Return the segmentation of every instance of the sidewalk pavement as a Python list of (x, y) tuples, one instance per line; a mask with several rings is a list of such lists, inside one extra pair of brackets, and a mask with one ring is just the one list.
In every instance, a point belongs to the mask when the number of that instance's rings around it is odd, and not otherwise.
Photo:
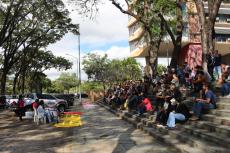
[[(72, 149), (72, 153), (172, 153), (177, 152), (169, 147), (159, 143), (157, 140), (141, 131), (136, 129), (130, 124), (113, 115), (105, 109), (101, 107), (96, 104), (91, 103), (88, 101), (83, 101), (83, 105), (77, 105), (76, 110), (83, 112), (82, 118), (83, 126), (75, 129), (74, 130)], [(86, 108), (86, 105), (91, 106)]]
[(98, 105), (83, 99), (83, 106), (78, 103), (71, 108), (70, 111), (78, 111), (83, 112), (82, 119), (83, 123), (83, 127), (67, 128), (56, 128), (49, 124), (36, 126), (32, 120), (23, 120), (21, 123), (17, 118), (13, 116), (13, 112), (8, 111), (8, 110), (0, 112), (0, 153), (174, 153), (175, 151), (170, 148), (159, 143), (155, 139), (141, 131), (136, 129), (130, 124), (122, 120)]

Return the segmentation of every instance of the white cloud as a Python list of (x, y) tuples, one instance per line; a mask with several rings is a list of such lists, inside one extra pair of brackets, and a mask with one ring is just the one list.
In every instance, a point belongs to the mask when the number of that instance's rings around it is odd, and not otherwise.
[(95, 50), (90, 52), (92, 53), (96, 53), (100, 55), (102, 55), (107, 54), (109, 59), (121, 59), (126, 58), (130, 56), (130, 52), (129, 47), (122, 47), (116, 46), (112, 46), (111, 48), (105, 51), (101, 50)]
[[(112, 47), (105, 51), (101, 50), (94, 50), (89, 53), (96, 53), (100, 55), (102, 55), (107, 54), (109, 59), (121, 59), (129, 57), (130, 55), (129, 47), (125, 47), (113, 46)], [(78, 64), (77, 60), (78, 56), (74, 57), (69, 56), (69, 55), (64, 54), (62, 55), (68, 59), (73, 62), (73, 66), (71, 70), (65, 71), (60, 71), (53, 69), (45, 71), (49, 78), (53, 80), (57, 79), (59, 75), (63, 72), (67, 72), (76, 73), (77, 71)], [(82, 80), (87, 80), (87, 75), (83, 72), (85, 71), (81, 71)], [(81, 55), (81, 60), (82, 62), (83, 58), (86, 54), (84, 53), (82, 54)], [(81, 68), (82, 70), (82, 65)]]
[[(123, 41), (127, 42), (128, 36), (128, 32), (127, 25), (128, 19), (127, 15), (122, 14), (119, 10), (112, 5), (110, 1), (107, 1), (99, 6), (99, 13), (96, 18), (96, 20), (92, 20), (84, 18), (78, 15), (77, 11), (72, 11), (70, 16), (74, 22), (72, 23), (80, 24), (81, 41), (81, 45), (86, 45), (91, 47), (89, 48), (96, 48), (90, 52), (104, 53), (108, 54), (108, 57), (112, 59), (119, 58), (119, 59), (130, 56), (129, 47), (114, 46), (106, 50), (97, 50), (98, 47), (116, 43), (117, 42), (123, 42)], [(52, 51), (56, 56), (62, 56), (68, 59), (74, 63), (73, 68), (68, 72), (76, 72), (77, 65), (76, 62), (76, 58), (78, 58), (78, 41), (77, 37), (72, 34), (67, 34), (58, 42), (49, 46), (47, 49)], [(57, 78), (61, 72), (54, 69), (52, 69), (45, 72), (52, 80)], [(66, 5), (70, 11), (73, 10), (73, 6)], [(86, 79), (87, 77), (83, 72), (81, 78)], [(65, 54), (71, 55), (76, 57), (71, 57)], [(82, 57), (85, 55), (83, 54), (80, 56)]]
[[(123, 14), (116, 8), (112, 5), (110, 1), (105, 1), (104, 3), (99, 5), (99, 12), (96, 17), (95, 20), (91, 20), (83, 17), (79, 15), (77, 11), (72, 11), (71, 13), (71, 17), (73, 21), (73, 23), (80, 24), (80, 30), (82, 42), (83, 43), (98, 45), (105, 44), (109, 42), (127, 40), (128, 36), (128, 30), (127, 25), (128, 19), (127, 15)], [(71, 6), (67, 5), (67, 8), (69, 8), (69, 10), (73, 10), (74, 6)]]

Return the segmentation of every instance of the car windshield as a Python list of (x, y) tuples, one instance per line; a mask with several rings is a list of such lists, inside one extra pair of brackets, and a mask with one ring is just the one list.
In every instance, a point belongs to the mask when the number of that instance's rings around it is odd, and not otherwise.
[(32, 94), (28, 94), (24, 97), (27, 98), (29, 98), (34, 99), (34, 95)]
[(37, 94), (37, 98), (40, 99), (57, 99), (53, 96), (48, 94)]

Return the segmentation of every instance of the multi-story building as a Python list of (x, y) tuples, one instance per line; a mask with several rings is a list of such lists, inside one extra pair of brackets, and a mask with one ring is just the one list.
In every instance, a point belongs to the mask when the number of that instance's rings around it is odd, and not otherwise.
[[(197, 13), (195, 4), (191, 1), (190, 3), (189, 1), (183, 4), (183, 16), (184, 26), (182, 42), (182, 51), (179, 62), (181, 63), (185, 62), (185, 61), (189, 63), (192, 67), (196, 65), (201, 65), (202, 61), (202, 56), (201, 37), (199, 19)], [(223, 61), (230, 64), (230, 10), (230, 3), (222, 3), (220, 8), (219, 13), (216, 19), (215, 30), (215, 48), (219, 50), (223, 57)], [(129, 17), (128, 27), (129, 29), (129, 40), (131, 55), (133, 57), (145, 57), (148, 61), (148, 56), (146, 38), (144, 31), (140, 24), (132, 17)], [(169, 41), (163, 41), (160, 46), (159, 57), (170, 57), (172, 53), (173, 49), (173, 44)], [(208, 8), (206, 4), (205, 5), (206, 12)]]

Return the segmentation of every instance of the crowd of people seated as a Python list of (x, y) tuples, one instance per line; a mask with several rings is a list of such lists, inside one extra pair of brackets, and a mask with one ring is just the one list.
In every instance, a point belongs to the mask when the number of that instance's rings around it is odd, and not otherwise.
[[(176, 122), (185, 122), (188, 120), (197, 120), (201, 119), (203, 114), (206, 110), (215, 109), (216, 107), (216, 95), (213, 90), (214, 89), (213, 84), (220, 84), (220, 91), (222, 96), (230, 97), (230, 66), (226, 66), (225, 68), (221, 70), (221, 76), (216, 77), (218, 78), (213, 79), (212, 74), (209, 74), (209, 72), (204, 70), (202, 66), (197, 66), (193, 69), (190, 69), (186, 62), (182, 67), (172, 68), (167, 67), (167, 71), (160, 75), (158, 73), (155, 78), (147, 81), (128, 81), (124, 83), (114, 85), (113, 88), (108, 90), (106, 97), (106, 101), (112, 108), (122, 110), (126, 109), (129, 111), (137, 112), (140, 115), (146, 113), (156, 114), (156, 124), (163, 125), (170, 129), (174, 129), (176, 126)], [(186, 96), (191, 97), (191, 101), (193, 102), (193, 108), (189, 107), (184, 101), (186, 98)], [(219, 68), (216, 67), (216, 72), (220, 75)]]

